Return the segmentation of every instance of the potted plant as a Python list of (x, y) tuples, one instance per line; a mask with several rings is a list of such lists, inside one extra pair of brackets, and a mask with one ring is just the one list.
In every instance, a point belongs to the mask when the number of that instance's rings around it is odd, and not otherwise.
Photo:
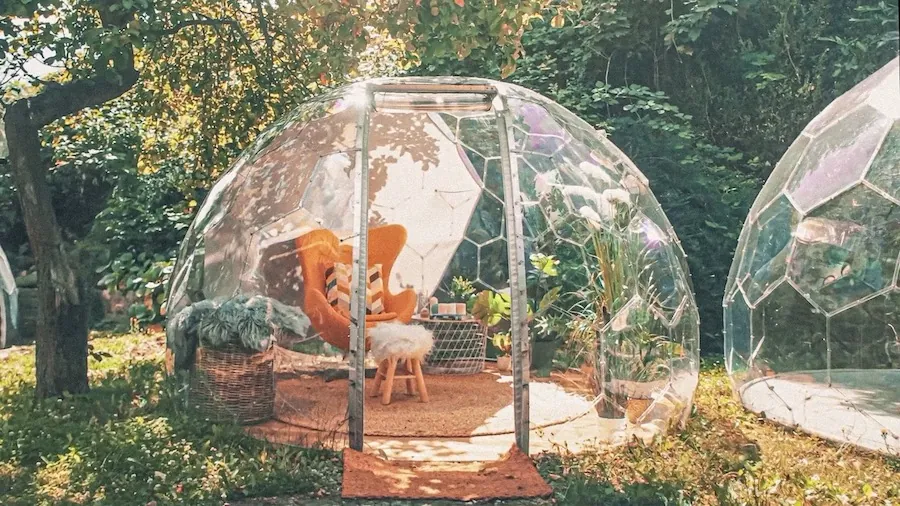
[(613, 397), (616, 405), (624, 408), (626, 418), (632, 423), (636, 423), (652, 402), (653, 395), (664, 390), (671, 379), (671, 360), (683, 353), (680, 343), (671, 341), (668, 336), (654, 332), (651, 323), (654, 318), (646, 308), (635, 307), (622, 311), (626, 314), (616, 318), (630, 320), (619, 325), (615, 319), (607, 339), (606, 365), (608, 369), (609, 379), (605, 386), (606, 391)]
[(309, 328), (309, 320), (300, 310), (266, 297), (241, 295), (229, 299), (197, 302), (185, 309), (179, 316), (179, 322), (185, 341), (183, 352), (190, 354), (192, 345), (196, 347), (190, 381), (190, 402), (213, 418), (234, 420), (240, 423), (254, 423), (271, 417), (274, 407), (274, 346), (279, 335), (288, 333), (301, 336), (306, 334)]
[(500, 354), (497, 358), (497, 369), (504, 372), (511, 370), (511, 358), (510, 354), (511, 350), (511, 338), (509, 333), (505, 332), (496, 332), (492, 338), (492, 344), (499, 350)]
[(450, 302), (466, 304), (466, 313), (471, 314), (475, 299), (476, 289), (473, 283), (466, 278), (459, 276), (453, 276), (450, 286), (447, 292), (450, 298)]
[(574, 332), (581, 341), (593, 341), (595, 358), (588, 363), (594, 375), (592, 385), (603, 392), (602, 401), (596, 405), (598, 412), (602, 417), (619, 418), (623, 416), (633, 423), (637, 423), (650, 405), (654, 394), (664, 390), (671, 379), (671, 361), (685, 353), (680, 344), (670, 340), (654, 309), (659, 305), (657, 290), (649, 267), (652, 263), (651, 252), (641, 240), (635, 240), (633, 226), (636, 210), (627, 191), (615, 189), (603, 191), (600, 214), (586, 207), (579, 211), (591, 226), (592, 253), (597, 259), (597, 274), (588, 287), (588, 293)]
[(531, 342), (531, 367), (539, 371), (547, 371), (552, 365), (554, 356), (562, 341), (562, 337), (566, 331), (566, 320), (562, 314), (552, 314), (552, 309), (560, 297), (561, 286), (552, 286), (559, 273), (558, 269), (559, 261), (555, 256), (538, 253), (530, 256), (531, 268), (527, 274), (527, 285), (529, 293), (528, 309), (530, 322), (534, 323), (530, 332)]
[[(531, 367), (540, 370), (546, 370), (551, 366), (555, 354), (566, 331), (566, 320), (563, 313), (553, 314), (552, 310), (560, 295), (560, 286), (551, 286), (551, 280), (558, 275), (557, 266), (559, 262), (553, 255), (532, 254), (530, 258), (532, 268), (528, 274), (527, 320), (531, 327)], [(490, 332), (510, 332), (511, 298), (509, 294), (484, 289), (472, 298), (472, 314), (488, 328)]]

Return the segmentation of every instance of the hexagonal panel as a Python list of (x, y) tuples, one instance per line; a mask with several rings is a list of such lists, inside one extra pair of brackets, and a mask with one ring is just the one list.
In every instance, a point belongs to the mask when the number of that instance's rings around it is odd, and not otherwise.
[(795, 227), (799, 221), (799, 214), (788, 199), (782, 195), (774, 200), (771, 204), (760, 212), (756, 221), (747, 225), (748, 234), (740, 268), (737, 274), (738, 278), (745, 280), (743, 286), (751, 304), (758, 302), (765, 292), (786, 274), (791, 250), (791, 241)]
[(240, 284), (246, 262), (249, 236), (238, 221), (229, 216), (209, 228), (204, 235), (203, 292), (207, 298), (235, 295)]
[(900, 123), (895, 123), (893, 127), (884, 140), (869, 169), (866, 179), (873, 184), (894, 198), (900, 201)]
[(483, 173), (483, 182), (484, 188), (495, 196), (498, 200), (503, 201), (505, 197), (503, 182), (501, 162), (499, 158), (490, 158), (485, 161)]
[(477, 280), (479, 276), (478, 269), (478, 246), (468, 240), (463, 240), (460, 244), (455, 253), (453, 258), (447, 268), (447, 272), (452, 276), (460, 276), (472, 281)]
[(835, 369), (889, 369), (893, 367), (890, 346), (898, 342), (898, 332), (900, 332), (900, 296), (896, 293), (889, 293), (871, 299), (831, 317), (829, 332), (829, 339), (831, 351), (831, 367)]
[(610, 318), (609, 322), (602, 331), (602, 349), (609, 369), (608, 374), (613, 383), (612, 390), (629, 387), (628, 382), (646, 383), (653, 382), (667, 383), (671, 377), (671, 361), (678, 353), (678, 346), (670, 340), (670, 331), (663, 318), (654, 311), (650, 302), (637, 296), (631, 300), (620, 310)]
[(896, 89), (896, 66), (889, 64), (883, 67), (863, 81), (839, 97), (830, 104), (808, 124), (805, 130), (811, 135), (817, 135), (821, 130), (850, 113), (855, 108), (869, 99), (871, 94), (882, 89)]
[(758, 212), (784, 191), (788, 180), (792, 176), (797, 165), (810, 142), (811, 138), (801, 134), (790, 146), (778, 162), (755, 200), (750, 212), (751, 219), (755, 219)]
[(637, 272), (638, 294), (647, 300), (651, 300), (668, 322), (672, 322), (685, 297), (690, 293), (685, 278), (681, 271), (679, 261), (670, 245), (668, 235), (651, 220), (642, 214), (638, 214), (630, 225), (628, 239), (631, 248), (639, 249), (639, 253), (633, 256), (638, 260), (635, 270)]
[[(548, 112), (543, 106), (526, 102), (513, 101), (509, 106), (517, 112), (513, 117), (513, 126), (519, 133), (517, 139), (517, 147), (523, 150), (547, 155), (551, 155), (560, 149), (566, 142), (566, 133), (562, 127)], [(520, 134), (526, 134), (523, 139)]]
[(752, 344), (754, 348), (751, 353), (751, 366), (753, 376), (763, 376), (778, 373), (825, 369), (827, 365), (826, 326), (826, 319), (824, 314), (818, 311), (789, 283), (783, 282), (776, 288), (751, 311)]
[(751, 334), (750, 308), (743, 293), (739, 289), (726, 298), (724, 315), (725, 327), (724, 335), (725, 365), (728, 372), (734, 377), (736, 382), (740, 383), (746, 380), (749, 369), (750, 360), (753, 349)]
[(533, 203), (523, 205), (523, 231), (526, 238), (532, 241), (536, 240), (548, 233), (553, 233), (550, 227), (546, 217), (539, 204)]
[(322, 157), (313, 172), (310, 183), (305, 194), (301, 199), (300, 206), (305, 209), (318, 220), (320, 226), (334, 230), (353, 230), (352, 222), (353, 216), (351, 205), (353, 198), (353, 186), (352, 177), (354, 170), (355, 157), (350, 153), (332, 153)]
[(498, 133), (498, 128), (495, 116), (491, 113), (474, 116), (460, 117), (459, 124), (458, 139), (460, 143), (476, 151), (484, 157), (487, 158), (500, 156), (500, 149), (497, 141)]
[(829, 127), (811, 141), (806, 154), (801, 159), (787, 185), (788, 193), (802, 212), (807, 212), (831, 197), (861, 181), (873, 156), (891, 125), (891, 121), (870, 107), (861, 106), (837, 123)]
[(477, 244), (483, 244), (495, 239), (501, 237), (505, 228), (505, 215), (503, 203), (498, 200), (489, 193), (482, 193), (477, 204), (474, 209), (465, 235), (468, 239)]
[(858, 186), (829, 202), (802, 220), (797, 227), (795, 248), (791, 257), (788, 275), (819, 307), (828, 312), (834, 312), (888, 287), (892, 283), (900, 245), (900, 208), (865, 186)]
[(495, 290), (501, 290), (509, 286), (509, 277), (507, 244), (505, 239), (498, 239), (479, 247), (478, 265), (479, 269), (478, 281)]

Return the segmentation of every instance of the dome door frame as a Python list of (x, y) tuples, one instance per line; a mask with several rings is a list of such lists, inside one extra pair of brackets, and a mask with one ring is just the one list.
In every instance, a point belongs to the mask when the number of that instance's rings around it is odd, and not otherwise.
[[(520, 450), (527, 453), (529, 449), (530, 415), (529, 401), (530, 361), (530, 342), (528, 337), (525, 255), (521, 199), (518, 192), (519, 184), (515, 157), (510, 153), (514, 150), (512, 128), (506, 99), (497, 87), (478, 81), (469, 81), (459, 78), (447, 83), (425, 83), (403, 80), (387, 80), (365, 84), (361, 89), (356, 123), (355, 158), (356, 175), (352, 205), (354, 210), (351, 290), (348, 411), (349, 447), (362, 452), (364, 441), (365, 356), (365, 323), (366, 294), (365, 285), (358, 281), (366, 278), (368, 259), (369, 129), (372, 114), (378, 105), (387, 108), (400, 108), (407, 111), (462, 110), (494, 111), (498, 129), (497, 133), (504, 190), (504, 201), (511, 298), (511, 329), (514, 397), (514, 423), (516, 443)], [(417, 102), (409, 99), (411, 95), (429, 95), (459, 95), (456, 101)], [(483, 99), (461, 98), (480, 95)]]

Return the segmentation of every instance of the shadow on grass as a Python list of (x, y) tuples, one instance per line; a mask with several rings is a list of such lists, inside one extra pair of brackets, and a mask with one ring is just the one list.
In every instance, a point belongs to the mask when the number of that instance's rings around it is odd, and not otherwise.
[(34, 398), (33, 382), (26, 371), (15, 371), (0, 380), (0, 505), (81, 504), (95, 501), (113, 505), (172, 504), (221, 504), (225, 498), (277, 494), (337, 493), (340, 479), (340, 457), (332, 452), (293, 448), (276, 448), (246, 436), (239, 426), (210, 423), (185, 410), (179, 403), (180, 393), (176, 381), (165, 377), (159, 360), (135, 360), (94, 373), (89, 394), (39, 401)]

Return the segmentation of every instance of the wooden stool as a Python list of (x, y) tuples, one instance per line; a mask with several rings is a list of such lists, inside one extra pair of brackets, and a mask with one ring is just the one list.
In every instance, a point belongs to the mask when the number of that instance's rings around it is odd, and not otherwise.
[[(376, 397), (381, 393), (383, 406), (391, 403), (394, 379), (406, 379), (407, 395), (415, 395), (417, 387), (421, 402), (428, 402), (429, 398), (422, 371), (421, 360), (414, 358), (406, 358), (390, 357), (381, 361), (376, 373), (371, 397)], [(404, 369), (398, 374), (397, 367), (400, 362), (404, 363)]]

